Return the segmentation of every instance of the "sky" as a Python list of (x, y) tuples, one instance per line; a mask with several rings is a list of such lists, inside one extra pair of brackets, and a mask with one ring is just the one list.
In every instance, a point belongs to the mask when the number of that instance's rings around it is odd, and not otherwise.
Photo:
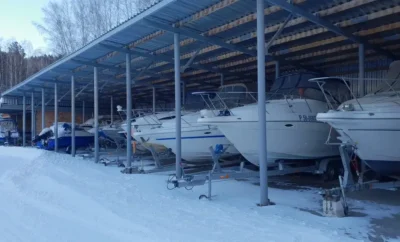
[(43, 37), (32, 23), (33, 21), (40, 22), (42, 21), (43, 14), (41, 9), (51, 0), (0, 0), (0, 7), (1, 11), (0, 18), (0, 39), (3, 39), (3, 41), (14, 38), (16, 41), (21, 42), (24, 40), (29, 40), (32, 44), (33, 50), (37, 49), (41, 49), (42, 51), (47, 52), (47, 49), (45, 41)]

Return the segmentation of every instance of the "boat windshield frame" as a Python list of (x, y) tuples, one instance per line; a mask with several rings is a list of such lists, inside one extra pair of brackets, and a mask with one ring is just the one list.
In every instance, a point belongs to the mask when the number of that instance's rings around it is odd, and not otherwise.
[[(231, 95), (235, 97), (233, 98), (221, 97), (220, 92), (216, 91), (205, 91), (201, 92), (193, 92), (192, 95), (201, 95), (207, 106), (209, 110), (216, 111), (229, 111), (233, 115), (234, 115), (231, 109), (237, 107), (253, 104), (258, 102), (257, 97), (257, 92), (221, 92), (224, 94), (246, 94), (244, 100), (250, 97), (252, 101), (250, 102), (245, 102), (235, 106), (230, 106), (224, 101), (227, 99), (233, 99), (238, 97), (233, 95)], [(312, 110), (307, 100), (320, 100), (314, 98), (306, 97), (299, 95), (292, 94), (293, 91), (297, 89), (303, 88), (317, 90), (323, 93), (323, 91), (313, 87), (304, 87), (298, 85), (288, 88), (279, 88), (271, 92), (266, 92), (266, 101), (277, 100), (285, 100), (289, 107), (291, 105), (288, 100), (299, 99), (304, 100), (308, 106), (310, 110)], [(220, 102), (220, 106), (214, 105), (215, 102)], [(282, 90), (288, 90), (285, 92), (281, 93)], [(211, 99), (211, 94), (213, 96)]]
[[(331, 79), (341, 80), (345, 85), (349, 91), (351, 98), (355, 100), (362, 111), (364, 110), (359, 100), (360, 97), (357, 97), (357, 96), (352, 90), (349, 84), (350, 83), (354, 81), (359, 81), (359, 78), (343, 77), (333, 76), (335, 77), (321, 77), (309, 79), (310, 82), (314, 82), (318, 84), (318, 85), (324, 94), (325, 97), (330, 109), (334, 110), (339, 106), (342, 104), (340, 102), (336, 107), (332, 104), (327, 96), (325, 91), (324, 86), (327, 82), (327, 80), (333, 80)], [(381, 93), (392, 91), (399, 99), (400, 97), (400, 92), (395, 90), (392, 86), (397, 83), (400, 79), (396, 79), (376, 78), (365, 78), (362, 80), (367, 81), (379, 81), (383, 82), (379, 85), (379, 88), (373, 92), (366, 94), (361, 97), (364, 97), (368, 95), (375, 95)], [(384, 89), (385, 83), (388, 88), (389, 89)], [(389, 84), (388, 81), (393, 81), (392, 84)]]
[[(221, 109), (224, 111), (228, 111), (232, 114), (233, 114), (231, 110), (233, 108), (255, 103), (257, 102), (257, 99), (254, 94), (258, 94), (255, 92), (229, 92), (223, 91), (225, 92), (215, 91), (204, 91), (202, 92), (192, 92), (193, 95), (200, 95), (203, 99), (209, 110), (214, 111), (221, 111)], [(251, 100), (253, 101), (241, 103), (237, 105), (235, 106), (231, 106), (227, 104), (226, 100), (233, 100), (238, 99), (238, 104), (241, 99), (236, 98), (238, 97), (236, 96), (232, 97), (228, 97), (231, 95), (229, 95), (226, 98), (226, 94), (240, 94), (245, 94), (245, 98), (242, 100)], [(214, 103), (218, 103), (222, 106), (218, 107), (217, 107)], [(223, 97), (219, 94), (224, 94), (224, 96)]]
[(330, 109), (334, 110), (335, 109), (342, 104), (340, 103), (342, 102), (337, 101), (333, 104), (327, 95), (329, 95), (334, 101), (335, 99), (337, 100), (332, 93), (327, 90), (325, 90), (324, 85), (326, 85), (327, 81), (331, 81), (334, 80), (338, 81), (338, 80), (344, 84), (349, 91), (349, 92), (352, 97), (356, 97), (355, 96), (349, 84), (350, 83), (343, 78), (345, 77), (338, 77), (334, 76), (334, 77), (327, 76), (325, 77), (320, 77), (312, 78), (307, 81), (312, 82), (313, 82), (317, 84), (323, 94)]

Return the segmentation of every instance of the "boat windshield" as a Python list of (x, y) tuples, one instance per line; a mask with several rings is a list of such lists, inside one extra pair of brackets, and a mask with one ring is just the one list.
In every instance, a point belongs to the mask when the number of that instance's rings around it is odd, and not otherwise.
[(291, 97), (319, 100), (325, 102), (327, 98), (332, 102), (340, 104), (342, 100), (348, 98), (349, 95), (345, 95), (347, 89), (342, 80), (335, 78), (326, 78), (327, 83), (324, 87), (324, 89), (320, 88), (317, 82), (310, 82), (309, 80), (313, 79), (318, 78), (319, 75), (315, 73), (295, 73), (288, 75), (282, 76), (275, 80), (270, 92), (267, 96), (267, 100), (284, 98)]
[[(204, 101), (200, 96), (191, 94), (192, 93), (188, 93), (185, 97), (184, 104), (182, 105), (182, 109), (187, 111), (194, 110), (200, 110), (204, 108), (206, 106)], [(183, 101), (182, 99), (181, 101)]]
[(395, 61), (390, 64), (390, 65), (385, 79), (381, 80), (382, 82), (381, 84), (377, 86), (377, 88), (371, 93), (376, 94), (386, 92), (399, 92), (400, 90), (400, 61)]
[(246, 85), (242, 84), (234, 84), (230, 85), (221, 86), (218, 91), (210, 92), (195, 92), (192, 94), (197, 95), (202, 97), (206, 105), (209, 109), (218, 110), (224, 109), (225, 110), (237, 107), (256, 102), (257, 101), (255, 97), (256, 93), (252, 93), (248, 92)]
[(246, 85), (242, 84), (236, 84), (232, 85), (228, 85), (220, 87), (219, 92), (219, 96), (221, 99), (225, 101), (225, 103), (228, 108), (241, 106), (242, 105), (255, 102), (256, 100), (255, 98), (251, 98), (248, 92)]

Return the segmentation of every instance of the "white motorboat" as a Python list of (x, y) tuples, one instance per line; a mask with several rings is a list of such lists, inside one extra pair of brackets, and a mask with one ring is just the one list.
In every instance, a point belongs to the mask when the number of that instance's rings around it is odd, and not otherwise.
[(124, 137), (121, 135), (121, 131), (123, 131), (122, 127), (123, 121), (121, 120), (117, 120), (119, 121), (115, 121), (111, 124), (108, 124), (100, 126), (99, 129), (102, 135), (115, 141), (118, 140), (119, 140)]
[[(125, 138), (121, 133), (123, 130), (121, 126), (122, 124), (122, 120), (116, 120), (118, 121), (113, 121), (113, 123), (104, 122), (101, 124), (99, 124), (99, 138), (103, 138), (118, 144), (121, 144)], [(87, 130), (87, 132), (94, 134), (95, 132), (95, 128), (92, 128)]]
[[(364, 161), (371, 169), (380, 174), (385, 175), (389, 175), (400, 174), (400, 150), (398, 146), (400, 142), (400, 61), (395, 61), (390, 65), (387, 77), (377, 89), (377, 90), (358, 99), (353, 93), (353, 99), (344, 102), (337, 108), (333, 108), (327, 112), (322, 112), (317, 115), (317, 120), (330, 124), (340, 134), (339, 138), (343, 144), (347, 144), (354, 147), (354, 151), (360, 159)], [(323, 84), (328, 83), (326, 79), (321, 78), (312, 80), (319, 83), (324, 90)], [(343, 79), (343, 82), (348, 81), (348, 79)]]
[(7, 114), (1, 114), (0, 112), (0, 144), (11, 143), (9, 142), (14, 141), (15, 144), (15, 141), (19, 138), (19, 134), (17, 128), (16, 122)]
[[(150, 144), (154, 150), (159, 153), (167, 151), (168, 148), (163, 145), (149, 142), (145, 142), (141, 138), (136, 139), (133, 134), (138, 131), (144, 131), (158, 127), (160, 127), (164, 121), (174, 119), (175, 117), (175, 112), (171, 111), (164, 111), (152, 113), (148, 111), (142, 110), (133, 110), (133, 117), (131, 120), (131, 135), (134, 141), (136, 141), (138, 146), (135, 147), (144, 150), (139, 147), (143, 145), (146, 149), (150, 149)], [(120, 126), (124, 130), (125, 136), (127, 133), (127, 123), (126, 121)], [(190, 113), (186, 111), (182, 111), (182, 114)], [(123, 111), (120, 107), (117, 111), (121, 112)]]
[[(181, 137), (182, 143), (181, 150), (183, 159), (190, 162), (205, 161), (211, 161), (211, 156), (210, 147), (214, 147), (218, 144), (228, 147), (223, 157), (240, 154), (235, 148), (216, 127), (199, 124), (195, 121), (200, 117), (200, 112), (196, 112), (181, 116)], [(136, 130), (133, 136), (136, 140), (144, 140), (148, 143), (162, 145), (170, 149), (175, 153), (176, 151), (176, 126), (176, 119), (172, 119), (163, 122), (161, 126), (150, 129), (140, 130)]]
[[(48, 150), (54, 150), (55, 146), (55, 138), (54, 134), (55, 130), (55, 126), (54, 124), (48, 128), (43, 129), (33, 140), (34, 143), (36, 143), (37, 147)], [(72, 128), (70, 123), (62, 122), (58, 122), (58, 148), (67, 148), (72, 145), (71, 132)], [(94, 143), (94, 135), (86, 131), (78, 125), (75, 129), (75, 142), (76, 148), (87, 147)]]
[[(111, 120), (111, 115), (99, 115), (98, 119), (99, 121), (99, 127), (102, 126), (109, 125), (112, 123)], [(78, 126), (82, 128), (87, 131), (88, 131), (94, 127), (94, 118), (91, 118), (89, 119), (83, 123)], [(113, 116), (114, 120), (116, 120), (120, 117), (117, 116)]]
[[(212, 161), (212, 155), (209, 147), (215, 148), (218, 144), (223, 146), (218, 146), (226, 151), (220, 156), (223, 158), (235, 155), (239, 155), (238, 151), (226, 137), (220, 132), (216, 126), (202, 124), (197, 122), (197, 119), (200, 118), (200, 111), (195, 112), (190, 112), (181, 116), (181, 155), (182, 159), (188, 162), (197, 162)], [(162, 145), (170, 149), (175, 153), (176, 151), (176, 118), (163, 121), (161, 125), (144, 130), (140, 129), (135, 130), (133, 137), (137, 140), (144, 140), (145, 142)], [(240, 87), (247, 90), (243, 84), (222, 86), (219, 91), (220, 95), (228, 95), (226, 90), (230, 90), (235, 87)], [(230, 98), (233, 103), (237, 103), (235, 96)]]
[[(281, 77), (276, 80), (271, 88), (272, 93), (267, 95), (266, 110), (267, 148), (267, 159), (269, 166), (279, 160), (303, 160), (316, 159), (335, 156), (339, 154), (337, 147), (325, 145), (326, 138), (330, 130), (329, 125), (316, 121), (316, 114), (328, 110), (323, 94), (319, 89), (316, 83), (307, 82), (309, 78), (315, 77), (315, 74), (309, 73), (298, 73)], [(204, 124), (216, 125), (218, 128), (249, 162), (259, 166), (259, 147), (258, 108), (257, 103), (250, 104), (234, 108), (227, 108), (226, 102), (221, 97), (220, 101), (219, 109), (201, 111), (201, 116), (198, 120), (199, 123)], [(247, 93), (250, 95), (256, 96), (256, 94)]]
[[(131, 119), (131, 130), (132, 134), (137, 130), (141, 130), (150, 129), (161, 126), (162, 123), (167, 120), (174, 119), (175, 117), (175, 112), (173, 111), (166, 111), (153, 113), (145, 112), (140, 112), (140, 114), (137, 110), (133, 110), (135, 115), (134, 114), (134, 118)], [(127, 132), (127, 122), (124, 122), (121, 126), (122, 129), (126, 132)], [(188, 112), (186, 112), (184, 110), (183, 114)]]

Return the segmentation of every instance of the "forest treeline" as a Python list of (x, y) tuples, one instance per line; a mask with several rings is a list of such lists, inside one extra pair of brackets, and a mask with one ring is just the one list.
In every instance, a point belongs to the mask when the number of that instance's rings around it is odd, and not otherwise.
[(30, 56), (28, 57), (23, 47), (16, 41), (14, 41), (5, 46), (0, 44), (0, 94), (9, 88), (17, 84), (55, 61), (62, 56), (56, 55), (43, 54), (35, 56)]

